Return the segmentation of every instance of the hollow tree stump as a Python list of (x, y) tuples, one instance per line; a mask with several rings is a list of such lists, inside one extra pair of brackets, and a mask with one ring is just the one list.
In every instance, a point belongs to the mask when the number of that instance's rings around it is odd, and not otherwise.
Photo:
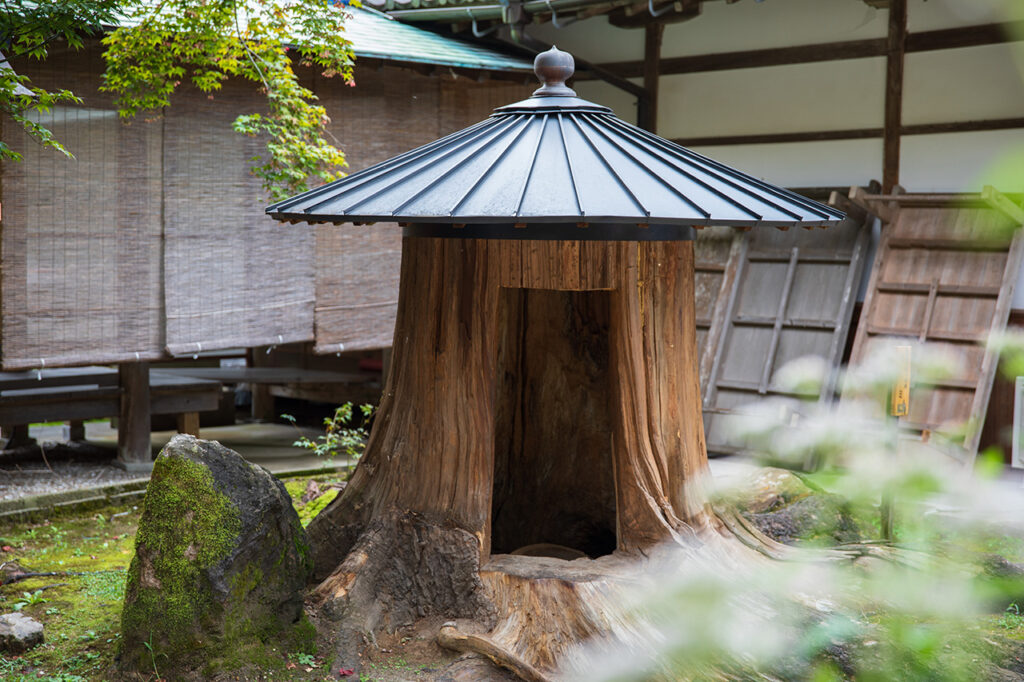
[[(719, 537), (699, 481), (708, 470), (703, 435), (695, 330), (692, 242), (512, 241), (405, 237), (392, 368), (368, 446), (346, 489), (309, 527), (319, 583), (313, 599), (341, 624), (340, 662), (355, 666), (358, 632), (398, 626), (426, 616), (473, 619), (530, 665), (545, 670), (582, 638), (600, 633), (604, 609), (615, 600), (594, 601), (595, 586), (610, 591), (623, 578), (621, 561), (667, 541)], [(533, 543), (556, 543), (604, 559), (569, 561), (499, 555)], [(544, 608), (535, 622), (558, 636), (550, 637), (525, 624), (521, 608)]]

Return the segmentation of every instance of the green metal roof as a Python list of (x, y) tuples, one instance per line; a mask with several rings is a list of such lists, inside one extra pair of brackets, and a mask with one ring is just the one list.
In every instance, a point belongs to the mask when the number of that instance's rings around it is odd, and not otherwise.
[(345, 35), (351, 41), (356, 57), (369, 57), (402, 62), (408, 62), (497, 71), (522, 71), (532, 73), (533, 63), (520, 58), (505, 55), (487, 48), (437, 34), (396, 20), (375, 11), (349, 7), (351, 17), (345, 21)]
[[(348, 15), (344, 23), (344, 34), (351, 42), (355, 56), (403, 62), (505, 72), (516, 71), (532, 73), (533, 67), (532, 61), (508, 55), (464, 41), (443, 36), (428, 30), (404, 23), (377, 10), (360, 8), (349, 5), (343, 8)], [(119, 24), (129, 26), (136, 24), (131, 17), (122, 17)]]

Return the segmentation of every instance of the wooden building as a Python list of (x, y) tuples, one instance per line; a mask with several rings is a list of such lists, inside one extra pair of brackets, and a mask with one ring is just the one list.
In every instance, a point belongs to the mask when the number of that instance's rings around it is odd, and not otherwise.
[[(864, 330), (939, 343), (964, 356), (972, 370), (921, 403), (919, 431), (925, 435), (951, 421), (991, 415), (983, 432), (967, 440), (967, 452), (998, 442), (1009, 452), (1014, 388), (996, 380), (995, 362), (975, 345), (989, 330), (1024, 321), (1024, 289), (1016, 250), (1006, 242), (975, 275), (967, 254), (936, 250), (939, 221), (998, 222), (1016, 224), (1024, 182), (1024, 78), (1016, 67), (1024, 36), (1024, 3), (968, 0), (682, 0), (528, 0), (505, 7), (480, 0), (367, 0), (401, 22), (360, 11), (349, 29), (360, 56), (353, 90), (310, 76), (355, 171), (486, 117), (495, 106), (526, 96), (525, 63), (498, 53), (512, 45), (539, 52), (553, 42), (575, 53), (579, 69), (573, 85), (584, 98), (611, 106), (619, 117), (768, 180), (825, 201), (836, 188), (838, 206), (858, 219), (828, 234), (797, 232), (770, 236), (706, 229), (697, 240), (698, 337), (706, 429), (713, 452), (731, 452), (718, 428), (719, 417), (753, 397), (771, 395), (773, 372), (787, 360), (811, 352), (834, 368), (860, 354)], [(157, 359), (231, 347), (277, 347), (252, 354), (254, 362), (313, 368), (341, 355), (389, 347), (396, 312), (399, 264), (398, 228), (292, 227), (285, 240), (258, 211), (260, 189), (246, 169), (256, 145), (226, 131), (236, 109), (256, 95), (235, 84), (211, 100), (186, 91), (158, 122), (120, 126), (104, 96), (88, 95), (86, 106), (59, 109), (47, 123), (80, 154), (76, 163), (30, 149), (31, 161), (3, 169), (2, 359), (5, 369)], [(84, 54), (56, 54), (45, 64), (18, 64), (41, 82), (65, 85), (70, 72), (93, 94), (101, 63), (94, 47)], [(922, 243), (896, 252), (924, 264), (881, 279), (873, 272), (893, 244), (882, 237), (896, 224)], [(872, 319), (871, 301), (890, 301), (906, 320), (905, 329)], [(329, 388), (275, 387), (277, 394), (332, 398)], [(906, 191), (902, 218), (881, 195)], [(786, 295), (749, 298), (768, 281)], [(730, 348), (762, 348), (765, 354), (736, 354)], [(963, 204), (983, 212), (965, 219)]]
[[(266, 347), (296, 348), (297, 364), (315, 366), (309, 352), (367, 351), (390, 345), (397, 291), (399, 235), (386, 227), (367, 240), (342, 230), (329, 233), (303, 226), (284, 232), (261, 211), (268, 198), (248, 169), (262, 142), (233, 133), (230, 124), (238, 114), (261, 109), (261, 96), (249, 82), (229, 82), (212, 96), (183, 87), (165, 112), (125, 124), (118, 119), (110, 94), (98, 92), (103, 65), (100, 44), (91, 42), (80, 52), (55, 46), (46, 62), (23, 60), (13, 65), (42, 87), (71, 89), (85, 100), (82, 105), (56, 107), (39, 118), (76, 155), (74, 161), (39, 147), (8, 121), (2, 137), (26, 158), (3, 166), (0, 286), (0, 356), (5, 372), (115, 363), (122, 367), (123, 405), (135, 405), (142, 414), (121, 414), (122, 424), (136, 420), (135, 436), (121, 446), (124, 460), (149, 460), (146, 363), (227, 350)], [(368, 11), (355, 10), (347, 28), (357, 56), (354, 89), (309, 71), (302, 75), (333, 117), (330, 127), (355, 170), (484, 118), (497, 103), (524, 96), (532, 79), (531, 62), (403, 24)], [(7, 401), (3, 424), (20, 424), (17, 401)], [(89, 414), (109, 410), (109, 394)], [(48, 420), (67, 419), (53, 406)]]
[[(898, 202), (857, 201), (863, 225), (826, 235), (744, 236), (727, 232), (698, 239), (698, 296), (704, 296), (703, 315), (699, 312), (706, 423), (710, 448), (729, 453), (718, 419), (746, 401), (771, 394), (773, 371), (786, 360), (808, 353), (823, 357), (833, 369), (851, 355), (859, 360), (874, 338), (912, 339), (945, 349), (964, 360), (963, 374), (913, 400), (908, 425), (928, 439), (930, 432), (991, 415), (982, 434), (978, 422), (962, 442), (969, 458), (978, 447), (998, 442), (1009, 452), (1013, 397), (1010, 385), (996, 381), (995, 358), (978, 346), (990, 332), (1024, 316), (1019, 248), (1007, 233), (993, 239), (987, 262), (972, 246), (987, 226), (1020, 226), (1024, 168), (1024, 76), (1019, 69), (1024, 37), (1024, 3), (941, 0), (633, 1), (527, 0), (511, 10), (480, 2), (367, 0), (406, 22), (444, 25), (455, 34), (540, 48), (553, 43), (573, 51), (582, 67), (574, 87), (585, 97), (610, 105), (619, 116), (713, 158), (824, 200), (832, 190), (881, 184), (858, 193), (876, 199), (893, 191), (910, 193)], [(997, 397), (987, 410), (992, 382)]]

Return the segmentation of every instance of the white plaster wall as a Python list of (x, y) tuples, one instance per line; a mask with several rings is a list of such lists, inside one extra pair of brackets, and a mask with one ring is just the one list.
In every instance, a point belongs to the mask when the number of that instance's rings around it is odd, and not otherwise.
[(868, 127), (880, 125), (880, 110), (883, 105), (885, 59), (874, 58), (825, 63), (818, 63), (665, 76), (660, 81), (658, 133), (669, 138), (720, 135), (734, 135)]
[[(878, 177), (882, 161), (882, 143), (880, 139), (835, 141), (818, 143), (800, 143), (693, 147), (695, 151), (777, 185), (789, 187), (807, 187), (864, 185), (870, 180)], [(837, 158), (844, 159), (842, 164), (835, 163)]]
[[(885, 58), (854, 60), (665, 76), (660, 81), (659, 134), (672, 138), (882, 127), (884, 118)], [(708, 2), (698, 19), (666, 26), (662, 54), (669, 57), (885, 37), (888, 12), (871, 8), (857, 0), (742, 0), (736, 3)], [(1024, 42), (906, 55), (903, 118), (905, 125), (1024, 116)], [(901, 157), (901, 185), (912, 191), (977, 191), (988, 183), (1005, 191), (1024, 192), (1024, 130), (903, 137)], [(783, 186), (846, 186), (881, 179), (882, 141), (864, 140), (694, 148), (701, 153)], [(532, 34), (595, 63), (643, 59), (643, 30), (614, 29), (603, 17), (578, 22), (558, 31), (549, 25), (529, 28)], [(1024, 0), (908, 0), (908, 22), (911, 33), (1024, 18)], [(582, 97), (610, 106), (622, 119), (636, 121), (636, 99), (604, 82), (580, 82), (576, 87)], [(1014, 308), (1024, 308), (1024, 272), (1016, 288)]]
[[(877, 127), (883, 125), (885, 58), (852, 60), (664, 76), (660, 82), (659, 134), (671, 138)], [(854, 0), (742, 0), (736, 3), (708, 2), (700, 18), (666, 27), (663, 55), (667, 57), (885, 36), (887, 13)], [(904, 123), (911, 124), (1024, 116), (1024, 42), (907, 55), (905, 70)], [(1012, 192), (1024, 187), (1024, 164), (1007, 159), (1024, 141), (1024, 130), (904, 137), (901, 182), (909, 190), (977, 191), (986, 181)], [(771, 180), (792, 186), (862, 184), (881, 177), (881, 140), (853, 141), (721, 147), (698, 150)], [(643, 30), (616, 29), (601, 17), (578, 22), (558, 31), (549, 25), (529, 28), (533, 34), (596, 63), (642, 58)], [(911, 31), (931, 30), (1010, 19), (1024, 19), (1024, 0), (909, 0), (909, 20)], [(580, 96), (608, 105), (622, 118), (636, 122), (636, 99), (605, 82), (578, 82)]]

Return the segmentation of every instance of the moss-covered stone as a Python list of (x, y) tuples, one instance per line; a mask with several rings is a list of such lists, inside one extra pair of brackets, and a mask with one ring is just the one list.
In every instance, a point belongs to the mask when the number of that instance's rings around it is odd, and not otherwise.
[(248, 463), (236, 453), (216, 443), (179, 435), (165, 448), (155, 463), (136, 540), (136, 553), (129, 571), (122, 620), (122, 639), (119, 664), (124, 671), (152, 671), (155, 658), (162, 675), (208, 674), (231, 667), (241, 649), (289, 630), (302, 618), (302, 594), (311, 569), (307, 540), (284, 486), (266, 471)]

